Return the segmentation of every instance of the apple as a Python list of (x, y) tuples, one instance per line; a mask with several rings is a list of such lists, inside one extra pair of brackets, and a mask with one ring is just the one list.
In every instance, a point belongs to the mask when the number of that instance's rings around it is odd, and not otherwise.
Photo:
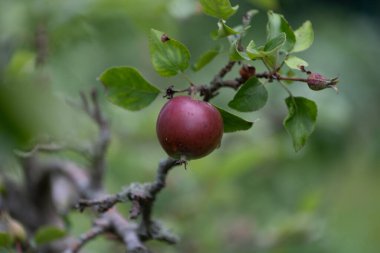
[(169, 100), (162, 108), (157, 119), (156, 130), (159, 141), (161, 145), (168, 155), (176, 159), (189, 160), (201, 158), (209, 154), (220, 145), (223, 133), (223, 121), (220, 113), (214, 106), (206, 102), (198, 100), (188, 96), (178, 96)]

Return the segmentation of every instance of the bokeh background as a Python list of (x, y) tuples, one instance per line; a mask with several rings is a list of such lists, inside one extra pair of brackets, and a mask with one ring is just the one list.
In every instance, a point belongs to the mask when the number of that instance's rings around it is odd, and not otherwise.
[[(249, 0), (243, 1), (231, 0), (232, 4), (240, 4), (239, 12), (227, 23), (233, 26), (239, 24), (241, 15), (251, 8), (260, 9), (260, 14), (253, 19), (252, 28), (247, 37), (263, 44), (265, 40), (266, 10), (272, 9), (283, 14), (295, 29), (308, 19), (313, 23), (315, 38), (313, 47), (298, 55), (308, 61), (311, 70), (340, 79), (338, 96), (333, 90), (313, 92), (304, 85), (295, 83), (289, 86), (294, 94), (311, 98), (317, 102), (319, 110), (317, 127), (306, 146), (299, 154), (294, 152), (290, 138), (282, 126), (282, 120), (287, 114), (284, 99), (287, 94), (276, 84), (268, 85), (270, 100), (261, 112), (238, 114), (248, 120), (257, 120), (253, 128), (245, 132), (226, 134), (220, 149), (203, 159), (190, 162), (188, 171), (178, 168), (170, 174), (167, 187), (160, 195), (156, 203), (155, 215), (183, 239), (177, 246), (169, 246), (154, 242), (148, 244), (156, 252), (185, 252), (336, 253), (375, 253), (380, 251), (380, 99), (380, 74), (378, 60), (380, 56), (380, 4), (376, 1)], [(149, 81), (163, 89), (170, 85), (180, 88), (188, 85), (183, 78), (160, 78), (150, 63), (147, 37), (150, 28), (161, 30), (186, 44), (191, 51), (193, 62), (201, 53), (218, 44), (208, 36), (216, 27), (216, 20), (201, 13), (195, 0), (0, 0), (0, 168), (17, 179), (20, 175), (17, 165), (10, 154), (13, 148), (27, 149), (31, 139), (50, 140), (71, 145), (83, 145), (92, 141), (96, 135), (96, 128), (87, 116), (71, 105), (79, 102), (79, 91), (87, 92), (95, 87), (102, 91), (101, 85), (96, 79), (107, 67), (119, 65), (136, 66)], [(160, 98), (147, 108), (139, 112), (128, 112), (107, 102), (101, 92), (102, 105), (112, 125), (113, 137), (108, 156), (107, 189), (112, 193), (119, 191), (123, 186), (135, 181), (152, 181), (158, 161), (165, 156), (155, 136), (155, 121), (160, 108), (166, 100)], [(228, 55), (222, 54), (203, 70), (187, 74), (196, 83), (207, 83), (226, 62)], [(100, 237), (83, 249), (88, 252), (124, 252), (121, 246)], [(73, 212), (70, 216), (71, 232), (78, 235), (91, 225), (91, 217)], [(224, 108), (233, 93), (226, 90), (214, 102)], [(60, 157), (73, 159), (85, 165), (86, 161), (70, 153), (59, 153)], [(127, 215), (129, 205), (121, 205), (119, 209)], [(228, 75), (234, 78), (236, 71)]]

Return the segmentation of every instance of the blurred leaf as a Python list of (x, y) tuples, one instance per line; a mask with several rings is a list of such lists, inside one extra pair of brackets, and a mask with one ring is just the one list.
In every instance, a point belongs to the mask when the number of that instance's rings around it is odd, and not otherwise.
[(268, 41), (278, 36), (282, 32), (286, 34), (286, 41), (284, 47), (285, 50), (289, 52), (293, 49), (294, 45), (295, 45), (296, 39), (295, 35), (291, 27), (288, 23), (284, 16), (273, 12), (274, 11), (269, 11), (268, 13), (267, 34), (267, 41)]
[(0, 230), (0, 249), (5, 248), (11, 247), (13, 242), (13, 239), (11, 235), (4, 232), (1, 232)]
[(268, 93), (266, 89), (262, 83), (255, 77), (253, 77), (246, 81), (243, 85), (235, 95), (232, 101), (229, 102), (228, 106), (236, 110), (243, 112), (247, 112), (259, 110), (261, 108), (266, 104), (268, 97)]
[(305, 144), (314, 129), (317, 117), (317, 107), (314, 101), (309, 100), (303, 97), (288, 97), (285, 101), (287, 105), (288, 109), (288, 114), (283, 123), (289, 134), (291, 135), (295, 151), (299, 151)]
[(221, 49), (221, 47), (219, 46), (212, 49), (210, 50), (201, 55), (197, 61), (193, 64), (192, 68), (194, 71), (198, 71), (208, 64), (209, 63), (220, 53)]
[(280, 66), (282, 65), (287, 55), (284, 51), (280, 50), (278, 51), (276, 51), (269, 53), (262, 52), (263, 57), (262, 58), (262, 59), (268, 67), (269, 67), (273, 70), (275, 70)]
[[(294, 77), (295, 76), (295, 72), (291, 69), (290, 69), (286, 72), (286, 76), (289, 77)], [(290, 84), (294, 82), (290, 80), (289, 80), (285, 80), (284, 82), (288, 84)]]
[(6, 189), (4, 180), (0, 174), (0, 197), (6, 193)]
[(291, 55), (285, 61), (286, 65), (290, 68), (299, 70), (301, 65), (307, 67), (308, 65), (308, 63), (302, 59)]
[(36, 56), (34, 52), (25, 50), (19, 50), (14, 53), (14, 54), (6, 70), (6, 74), (10, 75), (19, 76), (23, 74), (27, 74), (32, 72), (34, 71), (35, 63), (35, 58)]
[(246, 60), (250, 60), (250, 58), (247, 54), (246, 52), (240, 51), (239, 52), (237, 41), (238, 43), (238, 40), (234, 40), (236, 41), (233, 41), (230, 47), (229, 54), (230, 60), (235, 61)]
[(251, 40), (246, 49), (246, 52), (247, 54), (252, 60), (262, 58), (263, 56), (263, 55), (260, 48), (257, 47), (253, 40)]
[(294, 32), (296, 39), (296, 41), (293, 49), (292, 52), (298, 52), (303, 51), (307, 49), (312, 45), (314, 38), (314, 34), (311, 22), (309, 21), (307, 21), (303, 23), (301, 27), (300, 27)]
[(217, 24), (218, 26), (218, 30), (216, 30), (211, 33), (211, 37), (216, 40), (217, 39), (226, 37), (232, 35), (238, 34), (239, 32), (228, 26), (224, 20), (219, 20)]
[(219, 111), (220, 112), (223, 119), (224, 127), (224, 132), (226, 133), (244, 130), (247, 130), (251, 128), (253, 124), (253, 122), (250, 122), (243, 119), (220, 108), (214, 105)]
[(99, 78), (100, 80), (107, 89), (107, 96), (108, 100), (115, 104), (128, 110), (136, 111), (141, 109), (149, 105), (156, 98), (160, 91), (159, 89), (147, 82), (135, 68), (129, 67), (112, 67), (103, 72)]
[(23, 147), (35, 137), (42, 135), (56, 136), (61, 134), (63, 130), (67, 135), (67, 128), (70, 128), (71, 124), (66, 118), (68, 112), (67, 105), (63, 101), (53, 94), (43, 85), (32, 85), (34, 80), (31, 76), (29, 81), (21, 84), (16, 81), (9, 85), (8, 84), (0, 85), (0, 143), (12, 146), (16, 145), (19, 149)]
[(167, 35), (162, 32), (157, 30), (151, 29), (149, 40), (149, 45), (151, 57), (151, 61), (154, 67), (158, 74), (162, 76), (172, 76), (176, 75), (180, 72), (182, 72), (188, 68), (189, 64), (190, 57), (190, 53), (186, 46), (181, 43), (180, 42), (168, 37)]
[(264, 47), (264, 51), (268, 53), (270, 53), (274, 52), (282, 47), (286, 41), (286, 37), (285, 33), (281, 32), (279, 35), (273, 38), (266, 43)]
[(40, 245), (48, 243), (62, 238), (66, 236), (66, 231), (62, 230), (61, 228), (50, 226), (44, 226), (46, 227), (41, 227), (36, 233), (34, 237), (34, 239), (37, 245)]
[(206, 14), (217, 18), (226, 20), (236, 12), (238, 8), (238, 5), (232, 7), (230, 1), (228, 0), (200, 0), (200, 4), (202, 5), (203, 12)]
[(250, 0), (251, 3), (255, 5), (264, 9), (270, 10), (277, 9), (279, 6), (279, 4), (277, 0)]

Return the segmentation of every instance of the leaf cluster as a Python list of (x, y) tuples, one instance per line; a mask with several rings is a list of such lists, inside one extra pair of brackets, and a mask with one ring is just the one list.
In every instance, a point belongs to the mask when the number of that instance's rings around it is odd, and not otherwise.
[[(269, 96), (266, 85), (274, 80), (278, 81), (281, 87), (285, 89), (289, 95), (285, 101), (289, 113), (284, 120), (284, 125), (291, 137), (296, 151), (300, 150), (305, 144), (307, 139), (313, 131), (317, 116), (317, 107), (314, 101), (301, 97), (294, 97), (290, 90), (282, 80), (290, 80), (294, 74), (293, 70), (303, 70), (309, 63), (293, 54), (306, 50), (313, 44), (314, 36), (311, 21), (304, 22), (298, 29), (294, 30), (283, 15), (271, 11), (267, 13), (268, 20), (266, 29), (267, 33), (266, 42), (262, 45), (258, 45), (254, 40), (250, 40), (247, 46), (242, 45), (242, 40), (250, 26), (249, 21), (259, 12), (253, 9), (245, 14), (243, 24), (234, 27), (227, 25), (227, 20), (238, 11), (238, 6), (232, 6), (229, 0), (199, 0), (204, 13), (218, 19), (217, 24), (218, 29), (211, 33), (211, 38), (217, 41), (223, 38), (227, 38), (229, 42), (228, 53), (229, 57), (228, 61), (254, 65), (260, 62), (268, 69), (264, 75), (253, 75), (248, 78), (236, 78), (234, 88), (238, 89), (235, 95), (228, 103), (228, 107), (239, 112), (251, 112), (259, 110), (265, 106)], [(199, 71), (212, 61), (216, 56), (224, 51), (219, 44), (202, 54), (194, 63), (190, 65), (190, 53), (187, 47), (182, 43), (159, 30), (151, 29), (149, 36), (149, 48), (152, 64), (157, 73), (163, 77), (170, 77), (184, 73), (188, 70)], [(109, 101), (128, 110), (140, 110), (147, 106), (156, 99), (160, 91), (157, 87), (145, 79), (137, 69), (128, 66), (112, 67), (104, 71), (99, 78), (106, 88)], [(218, 107), (223, 118), (225, 132), (231, 132), (248, 129), (254, 124)], [(212, 81), (209, 86), (196, 85), (190, 81), (189, 93), (196, 91), (202, 95), (202, 90), (209, 89), (213, 85)], [(287, 67), (287, 75), (279, 77), (284, 71)], [(219, 84), (218, 88), (224, 86)]]

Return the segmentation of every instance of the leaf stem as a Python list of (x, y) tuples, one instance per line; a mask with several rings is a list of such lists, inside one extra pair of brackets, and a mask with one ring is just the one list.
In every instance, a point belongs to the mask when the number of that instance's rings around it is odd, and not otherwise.
[(194, 84), (190, 78), (185, 72), (181, 72), (183, 78), (188, 82), (189, 82), (190, 85), (194, 85)]
[(293, 95), (291, 91), (289, 89), (281, 80), (277, 80), (278, 82), (282, 87), (289, 95), (293, 100)]

